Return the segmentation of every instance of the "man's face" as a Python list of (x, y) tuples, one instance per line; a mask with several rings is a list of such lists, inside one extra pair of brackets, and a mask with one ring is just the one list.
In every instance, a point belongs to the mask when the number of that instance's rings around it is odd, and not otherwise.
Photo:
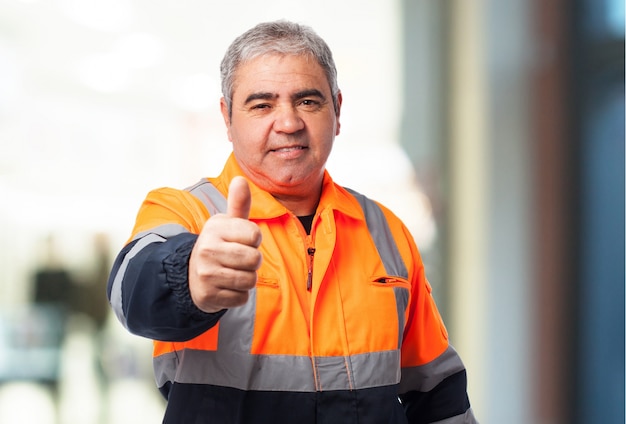
[[(307, 56), (293, 56), (265, 55), (241, 64), (235, 75), (232, 97), (232, 113), (230, 117), (224, 100), (221, 101), (221, 109), (228, 131), (229, 140), (233, 143), (233, 152), (238, 162), (248, 177), (260, 187), (275, 195), (302, 196), (321, 186), (325, 164), (332, 148), (334, 137), (339, 134), (339, 114), (335, 112), (330, 87), (323, 70), (316, 60)], [(339, 94), (338, 107), (342, 102)]]

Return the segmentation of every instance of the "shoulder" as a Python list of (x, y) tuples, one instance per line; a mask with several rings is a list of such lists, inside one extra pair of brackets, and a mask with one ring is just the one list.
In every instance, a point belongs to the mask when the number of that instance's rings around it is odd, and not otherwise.
[(380, 202), (372, 199), (354, 190), (346, 188), (345, 191), (355, 198), (361, 207), (367, 224), (370, 231), (387, 233), (392, 236), (400, 252), (406, 263), (416, 263), (421, 264), (421, 257), (412, 233), (401, 219), (389, 208)]
[(401, 228), (405, 228), (405, 226), (401, 219), (390, 209), (380, 202), (369, 197), (355, 190), (345, 187), (341, 188), (349, 195), (357, 201), (364, 213), (366, 220), (371, 220), (371, 221), (384, 219), (389, 226), (394, 228), (398, 227)]
[(188, 190), (169, 187), (161, 187), (149, 191), (144, 200), (140, 208), (137, 218), (137, 225), (136, 230), (140, 230), (166, 224), (180, 224), (186, 228), (191, 232), (198, 233), (208, 218), (209, 213), (201, 201)]
[(170, 207), (175, 206), (179, 208), (196, 208), (199, 202), (191, 193), (188, 189), (181, 189), (169, 187), (161, 187), (149, 191), (144, 201), (144, 205), (156, 205)]

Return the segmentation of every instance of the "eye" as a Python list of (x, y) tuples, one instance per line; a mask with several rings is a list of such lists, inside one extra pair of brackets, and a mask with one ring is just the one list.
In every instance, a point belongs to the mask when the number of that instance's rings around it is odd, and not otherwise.
[(265, 109), (270, 107), (270, 105), (265, 103), (260, 103), (252, 106), (251, 109), (255, 110), (256, 109)]
[(264, 115), (268, 113), (272, 110), (272, 105), (268, 103), (256, 103), (249, 106), (248, 112), (256, 116), (259, 116)]
[(316, 110), (320, 108), (321, 107), (321, 103), (319, 100), (308, 98), (301, 100), (298, 105), (304, 109), (309, 110)]

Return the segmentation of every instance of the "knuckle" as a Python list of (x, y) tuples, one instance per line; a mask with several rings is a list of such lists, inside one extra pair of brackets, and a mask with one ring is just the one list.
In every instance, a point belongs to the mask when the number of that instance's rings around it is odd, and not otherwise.
[(256, 272), (242, 272), (237, 280), (236, 285), (238, 289), (247, 291), (255, 287), (257, 278)]
[(219, 300), (219, 302), (223, 308), (229, 307), (233, 307), (240, 306), (246, 303), (248, 299), (248, 292), (241, 292), (226, 290), (224, 290), (219, 293), (222, 295)]

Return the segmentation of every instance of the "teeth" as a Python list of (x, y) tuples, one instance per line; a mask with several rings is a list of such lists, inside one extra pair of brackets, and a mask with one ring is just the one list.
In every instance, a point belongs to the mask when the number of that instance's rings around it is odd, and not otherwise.
[(277, 152), (287, 152), (297, 150), (301, 150), (305, 148), (303, 147), (298, 146), (294, 147), (290, 147), (278, 149), (274, 150)]

